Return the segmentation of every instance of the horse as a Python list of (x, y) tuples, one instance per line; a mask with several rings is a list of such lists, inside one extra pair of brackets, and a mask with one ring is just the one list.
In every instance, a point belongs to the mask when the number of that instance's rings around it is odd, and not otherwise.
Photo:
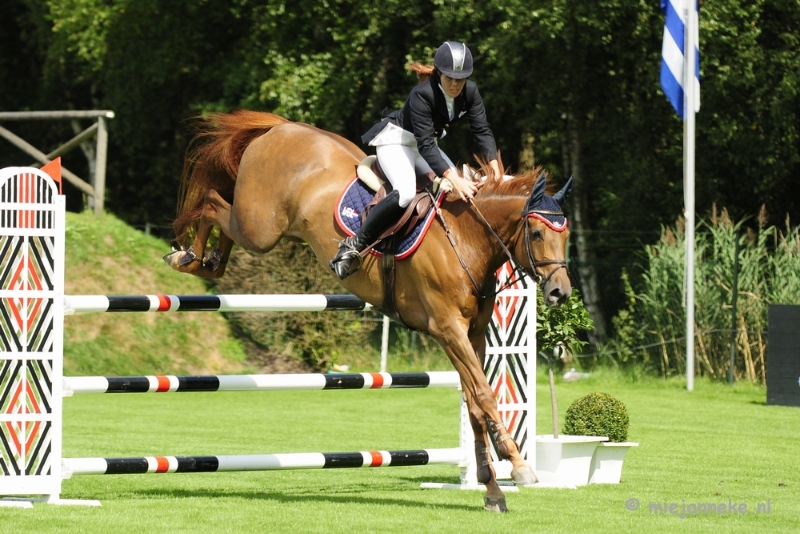
[[(432, 224), (422, 244), (406, 259), (396, 263), (394, 305), (401, 320), (411, 328), (430, 334), (442, 346), (459, 375), (473, 433), (479, 481), (485, 485), (484, 508), (494, 512), (507, 512), (506, 501), (497, 481), (485, 439), (489, 434), (503, 458), (511, 459), (513, 482), (522, 485), (537, 483), (536, 475), (520, 454), (519, 448), (505, 428), (482, 367), (485, 351), (485, 332), (493, 311), (497, 269), (510, 258), (541, 286), (546, 306), (562, 305), (572, 290), (565, 262), (566, 246), (569, 230), (559, 208), (568, 193), (570, 182), (553, 197), (545, 192), (546, 176), (538, 169), (502, 180), (487, 179), (471, 203), (460, 200), (445, 203), (439, 208), (440, 224)], [(173, 224), (177, 241), (183, 245), (163, 258), (174, 270), (203, 277), (222, 277), (233, 243), (262, 254), (270, 251), (282, 237), (307, 243), (324, 267), (335, 254), (344, 235), (335, 222), (334, 207), (344, 187), (354, 178), (356, 166), (366, 155), (355, 144), (336, 134), (269, 113), (242, 110), (203, 118), (195, 142), (188, 150), (182, 180), (178, 215)], [(380, 260), (368, 255), (359, 271), (340, 282), (346, 290), (378, 308), (385, 299)], [(212, 227), (220, 228), (217, 246), (207, 253)], [(548, 221), (561, 216), (564, 224), (560, 229)]]

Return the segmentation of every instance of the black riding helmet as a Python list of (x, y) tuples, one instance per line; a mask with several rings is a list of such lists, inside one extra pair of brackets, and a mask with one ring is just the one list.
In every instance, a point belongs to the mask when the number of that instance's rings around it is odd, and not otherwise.
[(472, 55), (468, 47), (463, 43), (455, 41), (447, 41), (438, 48), (434, 58), (434, 65), (438, 71), (451, 78), (458, 79), (468, 78), (473, 73), (473, 62)]

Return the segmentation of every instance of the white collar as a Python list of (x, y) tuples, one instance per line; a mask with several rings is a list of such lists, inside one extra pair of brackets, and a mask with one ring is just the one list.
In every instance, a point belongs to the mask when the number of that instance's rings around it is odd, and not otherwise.
[(449, 119), (452, 121), (455, 115), (454, 106), (454, 98), (449, 96), (440, 83), (438, 85), (443, 94), (445, 98), (448, 114)]

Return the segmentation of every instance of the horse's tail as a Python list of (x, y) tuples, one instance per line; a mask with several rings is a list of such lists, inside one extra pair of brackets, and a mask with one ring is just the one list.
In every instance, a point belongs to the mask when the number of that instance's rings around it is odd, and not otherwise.
[(242, 110), (230, 113), (214, 113), (199, 119), (197, 132), (188, 150), (182, 174), (177, 216), (173, 223), (173, 227), (177, 242), (183, 244), (192, 228), (193, 230), (202, 214), (203, 200), (208, 190), (214, 189), (225, 199), (232, 203), (235, 182), (241, 158), (246, 148), (253, 140), (267, 132), (275, 126), (289, 121), (275, 114)]

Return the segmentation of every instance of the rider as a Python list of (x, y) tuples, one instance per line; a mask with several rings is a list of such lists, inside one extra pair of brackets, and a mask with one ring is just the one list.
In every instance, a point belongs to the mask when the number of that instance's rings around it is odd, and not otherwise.
[[(371, 209), (357, 233), (343, 241), (330, 265), (339, 278), (343, 279), (359, 269), (361, 261), (359, 252), (375, 242), (391, 223), (398, 219), (416, 194), (416, 175), (441, 176), (449, 180), (457, 197), (463, 200), (471, 200), (478, 189), (476, 183), (459, 176), (454, 164), (438, 146), (436, 137), (444, 137), (447, 128), (466, 117), (484, 158), (488, 163), (496, 180), (500, 177), (495, 138), (486, 118), (485, 108), (476, 84), (466, 79), (473, 73), (473, 60), (471, 52), (464, 43), (449, 40), (440, 46), (434, 56), (434, 67), (428, 80), (423, 81), (412, 90), (402, 109), (392, 112), (361, 137), (363, 142), (375, 147), (378, 160), (393, 189), (388, 195)], [(417, 65), (418, 74), (427, 69)]]

